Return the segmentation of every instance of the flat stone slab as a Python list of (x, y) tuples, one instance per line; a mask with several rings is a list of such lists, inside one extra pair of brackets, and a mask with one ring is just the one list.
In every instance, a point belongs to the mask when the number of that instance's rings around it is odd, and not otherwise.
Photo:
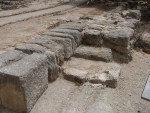
[(84, 83), (86, 81), (86, 77), (88, 73), (86, 71), (73, 68), (66, 68), (68, 69), (64, 69), (63, 72), (65, 78), (71, 81), (75, 82)]
[(17, 62), (10, 64), (12, 65), (6, 66), (0, 69), (0, 93), (1, 91), (0, 98), (1, 102), (0, 105), (13, 110), (17, 112), (24, 113), (29, 113), (32, 108), (36, 102), (43, 93), (48, 86), (48, 73), (47, 56), (35, 53), (26, 57), (25, 57)]
[(100, 31), (98, 30), (90, 29), (88, 29), (84, 31), (84, 36), (82, 42), (83, 44), (88, 45), (97, 46), (101, 46), (103, 42), (102, 36)]
[(64, 64), (63, 66), (64, 70), (63, 69), (64, 76), (66, 79), (74, 82), (78, 82), (79, 81), (81, 83), (89, 82), (93, 84), (101, 84), (112, 88), (116, 88), (117, 86), (118, 79), (120, 75), (121, 71), (121, 66), (115, 63), (106, 63), (99, 61), (93, 61), (80, 58), (76, 58), (72, 57), (72, 59)]
[(92, 60), (103, 61), (107, 62), (112, 61), (112, 53), (111, 49), (107, 48), (94, 47), (86, 46), (81, 45), (81, 46), (78, 47), (75, 52), (74, 56), (79, 58), (83, 58)]
[(15, 62), (23, 58), (26, 54), (20, 51), (14, 50), (9, 50), (1, 54), (0, 55), (0, 67), (3, 67), (12, 63), (13, 62)]
[(142, 94), (142, 98), (150, 101), (150, 74), (149, 77), (145, 86), (144, 90)]

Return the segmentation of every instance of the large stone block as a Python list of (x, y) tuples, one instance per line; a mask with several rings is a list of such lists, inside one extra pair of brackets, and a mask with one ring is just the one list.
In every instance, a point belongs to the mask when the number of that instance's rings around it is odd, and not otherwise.
[(0, 104), (5, 107), (13, 110), (20, 113), (29, 113), (32, 108), (38, 99), (42, 94), (48, 86), (48, 73), (47, 56), (35, 53), (33, 54), (28, 56), (8, 66), (6, 66), (0, 69), (0, 98), (1, 102)]
[(111, 49), (105, 48), (92, 47), (84, 46), (80, 46), (76, 49), (75, 53), (75, 57), (89, 59), (91, 60), (102, 61), (108, 62), (112, 61), (112, 53)]
[(97, 30), (87, 29), (89, 30), (85, 30), (84, 35), (82, 42), (83, 44), (88, 45), (97, 46), (101, 46), (103, 42), (101, 34), (101, 32)]
[(73, 36), (78, 46), (79, 45), (80, 45), (82, 40), (82, 36), (81, 32), (78, 31), (78, 30), (64, 29), (59, 29), (55, 28), (55, 29), (50, 30), (53, 32), (63, 33), (68, 34), (69, 34)]
[(50, 51), (54, 52), (56, 56), (57, 60), (57, 63), (60, 65), (62, 65), (64, 61), (64, 55), (65, 57), (64, 51), (64, 47), (61, 45), (53, 41), (49, 38), (42, 38), (42, 36), (37, 36), (39, 37), (35, 37), (35, 39), (31, 40), (29, 43), (41, 45), (41, 46), (45, 47)]
[(50, 31), (42, 33), (42, 35), (48, 35), (54, 37), (67, 38), (71, 40), (72, 41), (72, 45), (73, 51), (74, 52), (77, 47), (77, 43), (75, 41), (74, 37), (71, 35), (63, 33), (53, 32)]
[(62, 45), (64, 49), (65, 59), (69, 59), (73, 54), (72, 41), (70, 39), (66, 38), (54, 37), (46, 35), (42, 35), (42, 38), (45, 39), (50, 39), (55, 42), (59, 44), (60, 45)]
[(20, 51), (14, 50), (9, 50), (1, 54), (0, 55), (0, 67), (2, 67), (17, 61), (23, 58), (26, 54)]
[(134, 30), (130, 28), (115, 28), (117, 29), (112, 29), (112, 30), (107, 32), (103, 32), (104, 38), (103, 36), (104, 41), (112, 43), (119, 46), (123, 46), (126, 47), (130, 45), (130, 40), (134, 38)]

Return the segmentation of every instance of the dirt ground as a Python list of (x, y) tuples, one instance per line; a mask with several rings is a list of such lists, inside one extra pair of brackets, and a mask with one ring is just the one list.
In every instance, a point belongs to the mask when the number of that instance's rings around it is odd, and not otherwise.
[[(114, 113), (150, 113), (150, 102), (149, 102), (140, 98), (145, 85), (147, 79), (149, 74), (150, 74), (150, 54), (148, 54), (141, 52), (134, 51), (133, 57), (133, 61), (132, 61), (128, 64), (122, 64), (122, 73), (119, 79), (118, 88), (114, 89), (112, 94), (109, 94), (109, 104), (112, 106)], [(4, 50), (5, 48), (12, 47), (19, 43), (25, 42), (29, 40), (35, 36), (45, 31), (50, 27), (53, 27), (58, 24), (65, 21), (69, 21), (73, 19), (79, 18), (82, 15), (94, 15), (92, 14), (98, 15), (102, 13), (103, 11), (102, 9), (93, 7), (79, 7), (69, 12), (63, 13), (60, 15), (53, 16), (49, 15), (41, 17), (35, 18), (21, 22), (19, 22), (12, 24), (6, 25), (2, 27), (0, 27), (0, 35), (1, 33), (0, 40), (0, 50)]]

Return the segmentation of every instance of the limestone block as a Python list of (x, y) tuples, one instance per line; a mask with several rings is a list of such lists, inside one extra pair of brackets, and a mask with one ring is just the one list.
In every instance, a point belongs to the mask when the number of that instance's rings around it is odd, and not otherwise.
[(35, 53), (33, 54), (28, 56), (8, 66), (6, 66), (0, 69), (0, 98), (1, 102), (0, 104), (5, 107), (13, 110), (20, 113), (29, 113), (32, 108), (36, 102), (48, 86), (48, 73), (47, 56)]

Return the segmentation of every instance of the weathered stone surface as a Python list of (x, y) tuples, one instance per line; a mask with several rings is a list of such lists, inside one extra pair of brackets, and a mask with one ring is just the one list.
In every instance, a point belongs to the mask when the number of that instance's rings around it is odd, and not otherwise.
[(83, 44), (88, 45), (97, 46), (101, 46), (103, 42), (102, 37), (100, 31), (96, 30), (89, 29), (84, 32), (84, 36), (82, 42)]
[(55, 28), (57, 29), (53, 29), (50, 31), (55, 32), (62, 33), (69, 34), (73, 36), (78, 46), (79, 45), (80, 45), (82, 40), (82, 36), (81, 32), (80, 32), (77, 30), (63, 29), (59, 29)]
[(112, 88), (116, 88), (117, 84), (118, 78), (120, 75), (121, 70), (120, 66), (116, 64), (112, 64), (111, 66), (103, 70), (101, 70), (93, 76), (91, 76), (87, 79), (92, 83), (101, 84), (106, 85)]
[(29, 113), (32, 108), (38, 99), (42, 94), (48, 86), (48, 75), (47, 56), (35, 53), (33, 54), (28, 56), (8, 66), (6, 66), (0, 69), (0, 93), (1, 91), (0, 98), (1, 102), (0, 104), (5, 107), (21, 113)]
[(143, 49), (143, 51), (148, 52), (146, 53), (150, 53), (150, 32), (146, 31), (144, 31), (139, 38), (136, 43), (136, 46)]
[(50, 31), (42, 33), (42, 35), (48, 35), (54, 37), (67, 38), (71, 40), (72, 42), (72, 47), (73, 45), (72, 49), (73, 47), (73, 53), (77, 47), (77, 43), (75, 41), (74, 37), (71, 35), (63, 33), (53, 32)]
[(64, 49), (65, 59), (69, 59), (73, 54), (72, 41), (70, 39), (66, 38), (54, 37), (46, 35), (42, 35), (43, 40), (45, 38), (46, 39), (50, 39), (55, 42), (59, 44), (60, 45), (62, 45)]
[(46, 50), (47, 49), (41, 46), (36, 44), (19, 44), (14, 48), (17, 50), (23, 51), (24, 52), (28, 54), (30, 54), (34, 52), (40, 53), (44, 53)]
[(125, 17), (129, 17), (137, 19), (140, 19), (141, 17), (141, 15), (140, 10), (126, 10), (122, 12), (122, 15)]
[(0, 55), (0, 67), (3, 67), (14, 62), (19, 60), (23, 58), (26, 54), (20, 51), (14, 50), (9, 50), (1, 54)]
[(83, 83), (86, 82), (86, 77), (88, 73), (86, 71), (73, 68), (66, 68), (68, 69), (64, 69), (63, 72), (65, 79), (75, 82)]
[(112, 53), (111, 49), (105, 48), (101, 47), (103, 48), (94, 47), (90, 47), (86, 46), (81, 45), (83, 46), (79, 46), (76, 50), (75, 53), (75, 57), (89, 59), (93, 60), (102, 61), (108, 62), (112, 60)]
[(112, 43), (119, 46), (123, 46), (126, 47), (130, 45), (130, 41), (133, 37), (134, 39), (134, 30), (130, 28), (116, 28), (118, 29), (114, 29), (108, 32), (104, 32), (104, 38), (103, 36), (104, 40), (104, 41)]
[(69, 23), (61, 24), (59, 27), (63, 29), (65, 28), (68, 29), (77, 30), (81, 32), (84, 28), (86, 25), (82, 23), (70, 22)]
[(54, 52), (56, 56), (57, 60), (57, 63), (60, 65), (62, 65), (64, 61), (64, 50), (63, 46), (53, 41), (49, 38), (43, 38), (40, 36), (36, 37), (34, 38), (36, 39), (31, 40), (30, 43), (35, 44), (37, 44), (47, 48), (48, 50)]
[(57, 79), (58, 78), (60, 73), (59, 72), (59, 66), (57, 64), (55, 53), (50, 51), (46, 51), (45, 54), (47, 56), (48, 60), (48, 78), (49, 82), (51, 82)]

